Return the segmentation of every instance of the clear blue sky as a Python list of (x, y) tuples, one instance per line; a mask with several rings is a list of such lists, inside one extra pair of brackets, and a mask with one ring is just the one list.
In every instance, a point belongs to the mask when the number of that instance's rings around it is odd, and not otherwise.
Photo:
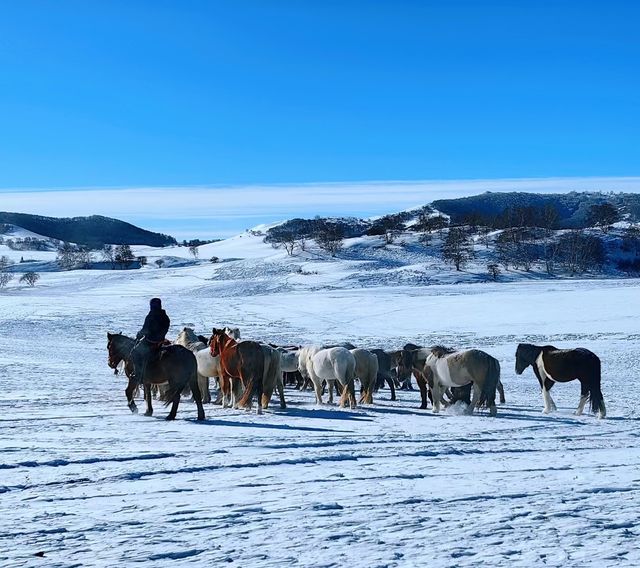
[(19, 1), (2, 3), (0, 25), (0, 188), (275, 183), (326, 181), (618, 175), (640, 175), (640, 2), (615, 0), (599, 1), (322, 0), (191, 1), (187, 0)]

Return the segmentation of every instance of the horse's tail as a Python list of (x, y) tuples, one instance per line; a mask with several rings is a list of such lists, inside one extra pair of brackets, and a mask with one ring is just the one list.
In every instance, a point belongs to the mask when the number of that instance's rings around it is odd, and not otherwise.
[(181, 385), (177, 384), (179, 385), (168, 386), (163, 395), (165, 399), (164, 404), (165, 407), (169, 406), (173, 401), (176, 395), (181, 395), (185, 385)]
[(606, 411), (603, 396), (601, 390), (601, 361), (596, 355), (595, 358), (594, 370), (588, 385), (589, 393), (589, 398), (591, 405), (591, 409), (594, 414), (600, 412), (600, 417), (605, 417)]
[(500, 365), (497, 359), (487, 354), (487, 371), (484, 382), (482, 386), (479, 402), (479, 406), (495, 407), (495, 400), (497, 384), (500, 378)]
[(246, 388), (238, 404), (238, 405), (242, 407), (250, 405), (255, 395), (260, 406), (262, 402), (261, 399), (264, 388), (264, 374), (266, 362), (265, 359), (266, 359), (262, 353), (262, 368), (258, 365), (254, 366), (252, 365), (246, 381)]

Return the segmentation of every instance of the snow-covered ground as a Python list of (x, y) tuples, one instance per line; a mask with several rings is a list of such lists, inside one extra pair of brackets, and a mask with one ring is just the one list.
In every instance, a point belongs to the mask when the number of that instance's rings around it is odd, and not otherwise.
[[(358, 278), (368, 270), (360, 259), (337, 261), (288, 257), (246, 234), (201, 248), (200, 259), (218, 256), (223, 262), (159, 269), (150, 266), (136, 271), (46, 272), (33, 290), (12, 283), (0, 295), (0, 565), (5, 566), (307, 566), (640, 566), (638, 501), (640, 497), (638, 302), (638, 280), (526, 280), (510, 282), (403, 286), (401, 282), (375, 283), (375, 269), (365, 284)], [(420, 409), (418, 392), (400, 392), (398, 402), (390, 403), (387, 389), (374, 396), (374, 405), (351, 410), (314, 405), (312, 393), (287, 389), (288, 409), (270, 408), (263, 416), (207, 405), (207, 422), (195, 423), (195, 405), (183, 400), (175, 423), (164, 422), (167, 410), (157, 403), (153, 419), (131, 414), (125, 404), (124, 381), (106, 366), (106, 331), (136, 332), (146, 313), (148, 297), (160, 296), (172, 320), (171, 337), (187, 324), (206, 334), (213, 325), (238, 324), (244, 337), (286, 343), (351, 341), (364, 347), (396, 348), (408, 342), (480, 347), (499, 358), (508, 401), (493, 420), (484, 413), (469, 418), (452, 411), (438, 417)], [(558, 386), (552, 391), (560, 411), (544, 416), (537, 382), (530, 370), (516, 377), (513, 354), (519, 341), (590, 347), (603, 359), (603, 388), (609, 418), (573, 417), (579, 394), (578, 383)], [(187, 249), (140, 250), (137, 254), (187, 256)]]

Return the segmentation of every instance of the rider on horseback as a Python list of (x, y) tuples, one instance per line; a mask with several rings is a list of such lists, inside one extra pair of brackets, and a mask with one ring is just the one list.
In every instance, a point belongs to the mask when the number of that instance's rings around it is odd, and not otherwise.
[(137, 382), (142, 384), (147, 365), (159, 355), (160, 348), (165, 341), (165, 337), (170, 325), (170, 320), (162, 306), (160, 298), (152, 298), (150, 301), (150, 310), (145, 319), (143, 326), (137, 334), (137, 342), (132, 351), (132, 357), (134, 365), (134, 372)]

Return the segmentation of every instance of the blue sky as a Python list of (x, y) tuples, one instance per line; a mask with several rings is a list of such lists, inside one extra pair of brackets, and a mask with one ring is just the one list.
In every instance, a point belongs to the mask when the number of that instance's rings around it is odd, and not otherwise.
[[(107, 2), (23, 0), (2, 5), (0, 32), (0, 209), (9, 209), (8, 194), (42, 188), (130, 188), (202, 186), (201, 190), (214, 194), (221, 187), (259, 185), (263, 189), (257, 198), (268, 204), (272, 184), (296, 184), (299, 192), (313, 192), (312, 182), (353, 182), (367, 180), (430, 180), (640, 175), (640, 43), (637, 32), (640, 3), (629, 1), (498, 0), (348, 1), (257, 0), (213, 1), (111, 0)], [(375, 214), (364, 188), (353, 204), (362, 204), (362, 214)], [(122, 198), (120, 216), (133, 215)], [(234, 200), (234, 192), (222, 192), (221, 199)], [(45, 198), (37, 212), (48, 213)], [(426, 188), (419, 201), (431, 201)]]
[(640, 151), (640, 44), (637, 33), (640, 6), (634, 1), (374, 1), (171, 1), (112, 0), (108, 2), (22, 0), (3, 4), (0, 22), (0, 188), (276, 183), (400, 179), (440, 179), (567, 176), (638, 175)]

